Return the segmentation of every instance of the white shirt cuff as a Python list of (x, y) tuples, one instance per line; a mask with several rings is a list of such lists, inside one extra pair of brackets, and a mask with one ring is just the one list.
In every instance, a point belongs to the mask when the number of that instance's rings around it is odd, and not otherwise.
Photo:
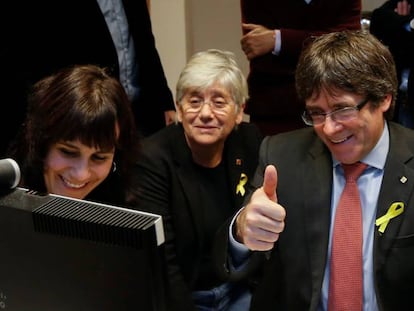
[(244, 244), (240, 243), (234, 238), (232, 229), (235, 221), (238, 215), (244, 208), (243, 206), (233, 218), (229, 227), (229, 248), (231, 256), (233, 260), (233, 263), (234, 267), (232, 267), (237, 269), (237, 268), (243, 265), (243, 264), (249, 256), (250, 255), (250, 251)]
[(275, 41), (274, 50), (272, 52), (273, 55), (279, 55), (281, 50), (281, 33), (279, 29), (275, 29), (274, 31), (275, 35)]

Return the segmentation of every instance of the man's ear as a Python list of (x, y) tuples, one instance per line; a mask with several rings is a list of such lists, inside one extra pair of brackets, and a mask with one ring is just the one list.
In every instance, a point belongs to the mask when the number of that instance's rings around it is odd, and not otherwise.
[(386, 94), (382, 100), (380, 107), (380, 109), (384, 112), (388, 110), (389, 110), (390, 107), (392, 102), (392, 95), (390, 94)]

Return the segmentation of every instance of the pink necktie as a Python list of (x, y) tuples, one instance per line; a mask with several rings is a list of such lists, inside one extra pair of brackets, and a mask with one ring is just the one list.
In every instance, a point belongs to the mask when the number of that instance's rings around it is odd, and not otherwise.
[(357, 183), (358, 178), (368, 165), (358, 162), (350, 165), (342, 164), (345, 173), (346, 183), (337, 207), (333, 231), (331, 258), (330, 267), (330, 277), (328, 303), (328, 311), (361, 311), (363, 299), (362, 274), (362, 222), (360, 198)]

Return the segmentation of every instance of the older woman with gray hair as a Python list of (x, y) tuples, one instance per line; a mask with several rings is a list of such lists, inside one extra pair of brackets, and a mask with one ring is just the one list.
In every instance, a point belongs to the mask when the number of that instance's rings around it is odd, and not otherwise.
[(211, 252), (212, 242), (217, 230), (226, 219), (241, 207), (248, 183), (257, 165), (258, 151), (262, 136), (254, 125), (243, 122), (243, 113), (248, 94), (246, 80), (231, 52), (211, 49), (194, 54), (182, 71), (177, 84), (176, 94), (177, 122), (145, 139), (143, 143), (143, 154), (137, 165), (137, 176), (140, 176), (140, 209), (163, 215), (166, 240), (165, 246), (166, 290), (168, 310), (248, 310), (250, 305), (250, 288), (246, 283), (226, 283), (217, 276), (213, 268)]

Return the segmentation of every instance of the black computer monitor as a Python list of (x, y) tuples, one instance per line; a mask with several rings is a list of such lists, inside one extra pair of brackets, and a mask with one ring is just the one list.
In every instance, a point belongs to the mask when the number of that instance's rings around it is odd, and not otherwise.
[(3, 190), (0, 194), (0, 310), (17, 311), (156, 311), (165, 311), (164, 298), (164, 270), (161, 264), (160, 253), (163, 246), (164, 236), (161, 216), (123, 208), (53, 195), (44, 195), (22, 188)]

